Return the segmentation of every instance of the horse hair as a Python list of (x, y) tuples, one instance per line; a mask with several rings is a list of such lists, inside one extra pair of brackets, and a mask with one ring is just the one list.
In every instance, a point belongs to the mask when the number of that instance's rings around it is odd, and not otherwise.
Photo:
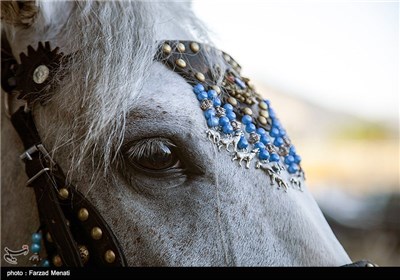
[[(80, 174), (81, 167), (84, 162), (91, 161), (93, 172), (90, 186), (94, 185), (98, 179), (110, 175), (110, 167), (112, 163), (120, 160), (119, 152), (124, 139), (127, 114), (132, 110), (132, 106), (139, 100), (141, 90), (147, 78), (151, 74), (149, 70), (158, 46), (157, 35), (163, 24), (155, 24), (157, 16), (176, 22), (177, 28), (183, 28), (185, 36), (211, 45), (205, 26), (198, 20), (191, 10), (189, 5), (183, 5), (177, 2), (107, 1), (103, 2), (82, 1), (78, 2), (62, 31), (69, 40), (69, 49), (76, 51), (69, 62), (55, 79), (54, 84), (60, 84), (52, 100), (63, 109), (57, 111), (58, 117), (63, 118), (67, 117), (71, 119), (71, 124), (66, 131), (53, 125), (50, 133), (57, 136), (51, 151), (54, 155), (59, 148), (68, 149), (71, 164), (67, 172), (67, 180), (88, 174)], [(220, 57), (208, 57), (210, 65), (220, 62)], [(183, 15), (179, 19), (175, 19), (177, 14)]]

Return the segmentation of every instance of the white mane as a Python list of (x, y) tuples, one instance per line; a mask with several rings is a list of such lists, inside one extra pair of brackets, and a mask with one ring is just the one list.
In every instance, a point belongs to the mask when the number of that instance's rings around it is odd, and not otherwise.
[[(78, 171), (85, 158), (91, 157), (94, 170), (92, 184), (99, 174), (107, 175), (111, 163), (115, 160), (124, 137), (126, 117), (134, 103), (138, 101), (142, 87), (150, 73), (149, 68), (152, 63), (158, 45), (156, 40), (165, 39), (183, 39), (192, 38), (204, 42), (209, 42), (205, 29), (191, 11), (189, 5), (171, 2), (135, 2), (117, 1), (97, 2), (85, 1), (78, 3), (61, 32), (67, 33), (64, 37), (69, 38), (68, 49), (77, 51), (67, 68), (65, 78), (56, 81), (60, 86), (53, 100), (61, 109), (57, 111), (61, 118), (67, 117), (71, 119), (71, 126), (64, 132), (54, 133), (58, 127), (52, 127), (50, 131), (52, 135), (59, 135), (53, 146), (53, 154), (61, 147), (69, 150), (72, 164), (69, 170), (68, 175)], [(168, 31), (163, 30), (166, 21), (175, 26), (180, 38), (163, 38)], [(102, 158), (95, 158), (99, 153)], [(178, 19), (175, 15), (182, 15)]]

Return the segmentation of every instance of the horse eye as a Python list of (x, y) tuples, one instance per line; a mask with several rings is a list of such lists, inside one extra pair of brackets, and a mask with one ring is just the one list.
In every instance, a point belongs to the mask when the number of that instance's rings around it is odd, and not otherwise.
[(164, 171), (180, 167), (180, 162), (176, 152), (174, 150), (175, 146), (167, 140), (158, 138), (154, 138), (150, 139), (141, 140), (133, 144), (127, 152), (130, 163), (136, 167), (143, 170), (157, 172)]

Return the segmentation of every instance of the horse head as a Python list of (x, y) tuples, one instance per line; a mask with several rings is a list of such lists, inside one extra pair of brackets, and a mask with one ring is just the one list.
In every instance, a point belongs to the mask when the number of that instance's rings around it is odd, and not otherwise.
[[(209, 43), (206, 31), (194, 16), (188, 3), (90, 1), (42, 2), (27, 1), (20, 4), (2, 2), (3, 30), (17, 62), (38, 71), (33, 86), (45, 78), (50, 84), (39, 93), (22, 96), (33, 116), (41, 141), (51, 157), (66, 174), (65, 184), (77, 190), (97, 209), (119, 242), (128, 265), (216, 266), (235, 265), (241, 266), (342, 265), (351, 261), (331, 230), (306, 186), (301, 191), (291, 187), (284, 193), (272, 179), (252, 162), (247, 170), (232, 162), (232, 153), (217, 150), (216, 140), (208, 141), (206, 130), (213, 128), (212, 139), (227, 135), (239, 138), (235, 145), (240, 149), (247, 148), (266, 165), (278, 162), (287, 167), (279, 172), (269, 169), (290, 187), (294, 175), (304, 185), (297, 154), (291, 144), (279, 136), (283, 131), (270, 104), (252, 89), (249, 82), (240, 75), (240, 67), (229, 55), (204, 48), (204, 62), (196, 66), (188, 63), (188, 59)], [(2, 211), (4, 215), (2, 237), (3, 244), (16, 247), (29, 242), (30, 235), (40, 224), (33, 190), (23, 187), (27, 179), (20, 166), (18, 155), (25, 150), (4, 112), (2, 118)], [(40, 67), (32, 62), (38, 42), (47, 42), (61, 54), (57, 70), (49, 74)], [(288, 145), (287, 154), (280, 155), (266, 145)], [(260, 133), (255, 142), (249, 142), (249, 133)], [(189, 66), (201, 72), (195, 73), (186, 72)], [(91, 237), (102, 239), (98, 229)], [(11, 94), (10, 104), (15, 106), (16, 98)], [(154, 59), (159, 50), (164, 58)], [(86, 244), (88, 255), (94, 249)], [(212, 100), (201, 107), (201, 100)], [(80, 220), (86, 217), (84, 211), (79, 214)], [(26, 51), (29, 45), (34, 46), (34, 50)], [(60, 263), (60, 259), (53, 258), (54, 264)], [(177, 55), (176, 59), (170, 61), (171, 55)]]

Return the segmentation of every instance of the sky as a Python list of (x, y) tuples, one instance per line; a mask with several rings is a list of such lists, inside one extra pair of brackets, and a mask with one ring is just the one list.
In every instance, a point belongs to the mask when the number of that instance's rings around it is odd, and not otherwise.
[(398, 121), (399, 117), (399, 1), (310, 1), (300, 0), (294, 1), (240, 0), (194, 0), (193, 5), (195, 12), (213, 32), (213, 37), (217, 46), (231, 55), (242, 65), (244, 75), (263, 83), (279, 91), (304, 98), (317, 104), (344, 111), (372, 120), (385, 121)]

